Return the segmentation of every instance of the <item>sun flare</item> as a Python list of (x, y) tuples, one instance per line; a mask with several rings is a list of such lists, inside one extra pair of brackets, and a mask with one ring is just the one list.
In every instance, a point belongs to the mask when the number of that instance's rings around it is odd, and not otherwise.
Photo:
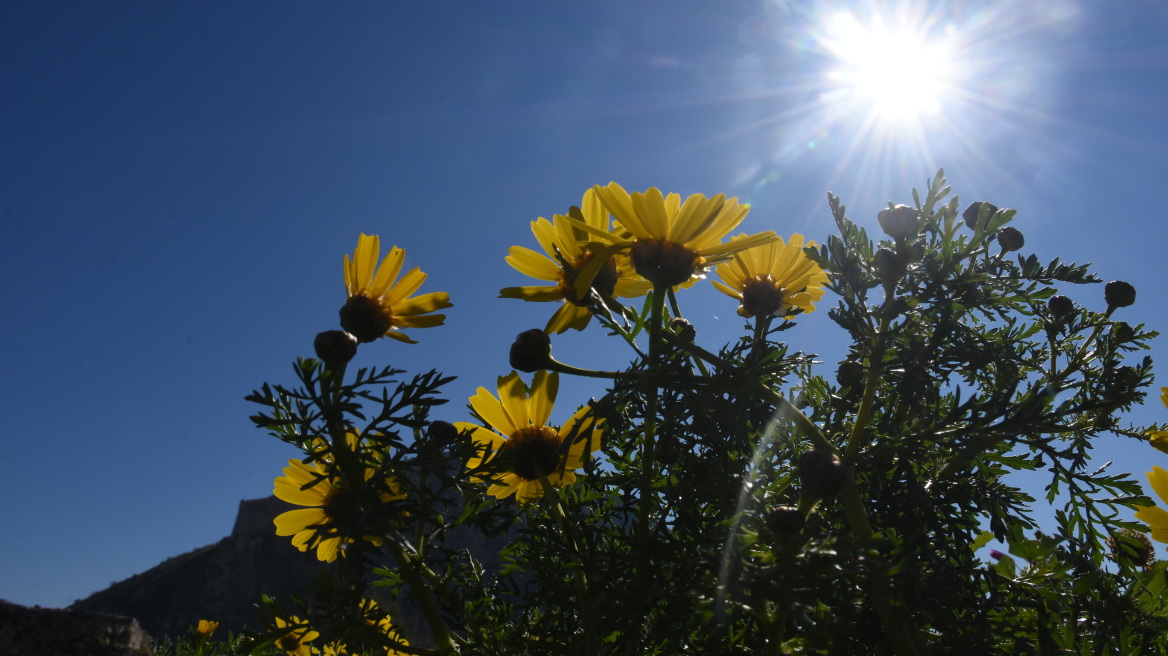
[(855, 105), (868, 107), (870, 115), (881, 120), (917, 120), (940, 111), (946, 94), (951, 89), (954, 68), (946, 41), (931, 39), (924, 29), (909, 25), (890, 25), (877, 18), (865, 26), (850, 12), (841, 12), (828, 19), (823, 44), (839, 64), (829, 75), (838, 92)]

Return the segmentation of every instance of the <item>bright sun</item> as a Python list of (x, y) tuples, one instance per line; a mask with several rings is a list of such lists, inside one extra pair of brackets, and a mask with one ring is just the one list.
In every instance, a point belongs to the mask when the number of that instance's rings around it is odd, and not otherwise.
[(829, 74), (832, 82), (851, 102), (869, 106), (871, 117), (883, 120), (916, 120), (940, 110), (946, 94), (951, 89), (953, 69), (948, 50), (943, 41), (928, 41), (923, 30), (907, 26), (889, 26), (878, 20), (869, 25), (862, 25), (851, 13), (843, 12), (832, 17), (827, 23), (822, 45), (838, 60), (838, 67)]

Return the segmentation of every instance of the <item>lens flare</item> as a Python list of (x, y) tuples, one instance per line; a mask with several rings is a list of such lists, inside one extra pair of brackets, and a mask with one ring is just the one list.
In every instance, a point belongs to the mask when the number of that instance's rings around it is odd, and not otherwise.
[(829, 72), (829, 78), (849, 101), (861, 105), (870, 105), (871, 111), (882, 120), (916, 119), (939, 111), (955, 73), (946, 39), (930, 39), (924, 27), (909, 25), (889, 25), (876, 16), (869, 25), (863, 25), (851, 12), (841, 12), (828, 19), (822, 44), (838, 61), (838, 68)]

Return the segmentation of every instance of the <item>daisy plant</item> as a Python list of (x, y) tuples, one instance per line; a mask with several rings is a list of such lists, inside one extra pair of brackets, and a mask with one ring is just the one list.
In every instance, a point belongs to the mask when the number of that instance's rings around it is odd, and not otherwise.
[[(417, 329), (443, 324), (448, 294), (419, 292), (426, 277), (417, 267), (403, 273), (405, 252), (364, 234), (344, 264), (347, 299), (339, 328), (316, 336), (316, 358), (297, 361), (295, 386), (265, 385), (248, 398), (263, 407), (253, 420), (299, 452), (274, 483), (275, 496), (296, 506), (274, 518), (275, 532), (325, 564), (318, 585), (303, 587), (290, 601), (260, 600), (269, 627), (249, 637), (258, 653), (274, 648), (289, 654), (730, 654), (1165, 653), (1168, 647), (1168, 562), (1158, 561), (1147, 537), (1168, 543), (1168, 471), (1156, 466), (1147, 474), (1159, 508), (1131, 475), (1086, 466), (1117, 436), (1168, 452), (1168, 431), (1125, 422), (1152, 383), (1151, 330), (1118, 319), (1136, 295), (1131, 284), (1103, 281), (1085, 266), (1028, 255), (1013, 212), (984, 201), (961, 205), (940, 172), (908, 201), (850, 217), (836, 196), (827, 197), (834, 230), (820, 238), (744, 227), (750, 208), (733, 197), (594, 186), (567, 212), (527, 222), (538, 246), (512, 246), (504, 262), (535, 282), (501, 289), (500, 297), (546, 303), (532, 312), (541, 328), (519, 323), (509, 356), (512, 371), (469, 395), (469, 411), (447, 407), (441, 389), (453, 379), (435, 371), (413, 375), (389, 366), (347, 370), (358, 348), (395, 348)], [(614, 337), (611, 353), (589, 342), (583, 364), (554, 342), (593, 330)], [(568, 418), (553, 424), (561, 385), (598, 387), (587, 404), (560, 410)], [(1046, 486), (1045, 498), (1016, 486), (1018, 471)], [(1072, 300), (1094, 285), (1102, 287), (1102, 304)], [(490, 363), (490, 333), (474, 334)], [(614, 360), (624, 365), (601, 371), (592, 361)], [(817, 348), (835, 334), (839, 348)]]

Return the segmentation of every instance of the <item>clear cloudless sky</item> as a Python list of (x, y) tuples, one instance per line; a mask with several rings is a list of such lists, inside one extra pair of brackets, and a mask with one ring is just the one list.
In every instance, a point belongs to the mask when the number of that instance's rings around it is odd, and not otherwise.
[[(568, 210), (593, 183), (734, 196), (753, 205), (743, 231), (774, 230), (821, 241), (834, 229), (824, 193), (841, 194), (852, 218), (879, 234), (874, 217), (890, 201), (905, 203), (942, 166), (960, 197), (1015, 208), (1028, 253), (1093, 264), (1102, 277), (1134, 283), (1139, 301), (1117, 318), (1168, 329), (1163, 196), (1168, 170), (1168, 3), (1157, 0), (1096, 1), (800, 2), (779, 0), (538, 2), (162, 2), (25, 0), (0, 3), (0, 493), (0, 599), (57, 607), (229, 534), (239, 500), (266, 496), (294, 450), (251, 426), (245, 394), (265, 381), (291, 383), (293, 358), (311, 355), (314, 334), (335, 327), (343, 298), (342, 259), (363, 231), (407, 249), (407, 263), (430, 274), (422, 291), (449, 291), (454, 302), (445, 327), (413, 331), (417, 346), (384, 340), (363, 347), (357, 361), (458, 375), (437, 418), (463, 420), (466, 396), (508, 372), (507, 348), (518, 331), (543, 325), (554, 307), (496, 298), (499, 288), (530, 283), (502, 260), (512, 244), (536, 247), (528, 222)], [(704, 285), (680, 298), (703, 343), (716, 346), (740, 334), (733, 301)], [(844, 333), (826, 318), (829, 298), (785, 335), (795, 348), (821, 355), (830, 376), (844, 349)], [(618, 367), (630, 354), (588, 331), (554, 338), (558, 358), (579, 364)], [(1099, 457), (1138, 475), (1168, 457), (1132, 440), (1106, 439)], [(1168, 419), (1156, 396), (1168, 378), (1161, 365), (1157, 387), (1131, 419), (1144, 424)], [(590, 383), (564, 382), (560, 413), (598, 392)], [(1063, 290), (1080, 304), (1102, 310), (1102, 285)], [(1151, 355), (1168, 357), (1163, 338)]]

